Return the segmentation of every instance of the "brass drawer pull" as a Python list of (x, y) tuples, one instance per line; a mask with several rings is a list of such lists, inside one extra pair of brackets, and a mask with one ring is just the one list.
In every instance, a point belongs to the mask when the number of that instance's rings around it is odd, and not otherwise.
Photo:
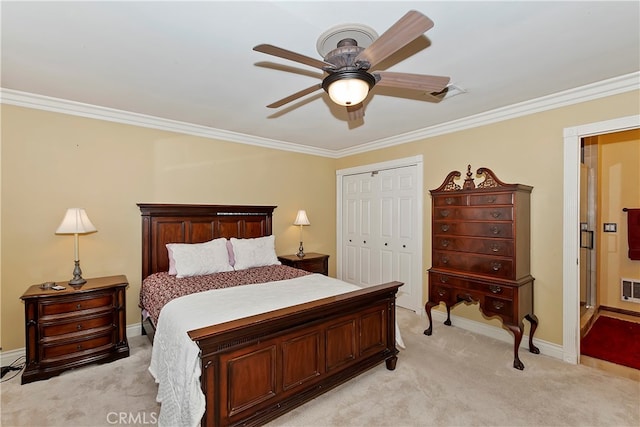
[(500, 286), (494, 285), (489, 285), (489, 289), (493, 294), (497, 294), (502, 293), (502, 289)]
[(445, 203), (449, 205), (454, 204), (452, 203), (456, 200), (455, 199), (451, 197), (447, 197), (446, 199), (445, 197)]
[(499, 211), (492, 211), (491, 214), (491, 216), (495, 219), (499, 218), (501, 216), (501, 212)]
[(503, 308), (504, 308), (505, 304), (503, 302), (497, 301), (493, 300), (495, 301), (492, 301), (492, 304), (495, 309), (500, 310)]
[(495, 226), (492, 226), (490, 229), (492, 233), (493, 234), (495, 235), (500, 234), (500, 230), (499, 227)]
[(448, 224), (443, 224), (442, 226), (441, 224), (441, 229), (443, 232), (447, 232), (449, 229), (450, 228)]
[(82, 350), (83, 348), (81, 344), (78, 344), (77, 346), (77, 350)]
[(441, 216), (446, 217), (448, 217), (450, 213), (450, 211), (448, 210), (444, 210), (440, 211)]
[(446, 290), (442, 289), (438, 289), (437, 294), (441, 297), (447, 294)]
[(495, 203), (496, 199), (497, 200), (496, 196), (487, 196), (486, 199), (486, 203)]
[(447, 283), (448, 281), (448, 277), (444, 276), (440, 276), (439, 280), (440, 280), (441, 283)]
[(445, 239), (441, 241), (441, 245), (444, 247), (448, 247), (450, 242), (448, 241), (450, 240)]
[(442, 257), (441, 260), (444, 264), (448, 264), (449, 260), (449, 258), (445, 256), (446, 257)]
[(82, 307), (82, 306), (79, 302), (76, 306), (76, 309), (81, 309)]
[(498, 271), (502, 268), (502, 264), (498, 262), (493, 262), (491, 265), (491, 266), (494, 271)]
[(501, 247), (499, 244), (495, 243), (491, 245), (491, 250), (494, 252), (499, 252)]
[(76, 328), (78, 330), (82, 330), (82, 324), (78, 324)]

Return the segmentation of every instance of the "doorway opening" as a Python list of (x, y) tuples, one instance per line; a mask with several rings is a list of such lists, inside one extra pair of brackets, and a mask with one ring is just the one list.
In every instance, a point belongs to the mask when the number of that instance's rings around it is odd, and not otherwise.
[[(583, 241), (580, 211), (581, 197), (581, 160), (582, 156), (581, 143), (583, 139), (593, 136), (640, 128), (640, 115), (635, 115), (607, 121), (588, 124), (564, 129), (564, 190), (563, 243), (563, 360), (570, 363), (578, 364), (580, 355), (581, 319), (581, 289), (581, 248)], [(598, 236), (600, 225), (597, 224), (594, 230), (594, 247), (598, 249)], [(599, 305), (598, 298), (598, 292), (595, 292), (595, 306)], [(584, 298), (586, 308), (587, 303), (586, 288)]]

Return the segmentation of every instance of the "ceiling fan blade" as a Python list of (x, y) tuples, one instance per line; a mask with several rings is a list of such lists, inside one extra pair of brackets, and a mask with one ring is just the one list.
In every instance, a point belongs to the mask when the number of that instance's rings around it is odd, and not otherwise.
[(365, 114), (364, 113), (364, 107), (363, 103), (359, 103), (359, 104), (351, 106), (347, 106), (348, 120), (349, 121), (355, 121), (363, 118)]
[(268, 105), (266, 106), (269, 108), (277, 108), (295, 100), (322, 88), (322, 86), (320, 83), (307, 88), (302, 90), (282, 99)]
[(415, 11), (409, 11), (378, 38), (355, 58), (355, 62), (362, 61), (369, 61), (371, 69), (388, 57), (409, 43), (434, 26), (433, 21), (419, 12)]
[(261, 44), (254, 47), (253, 50), (264, 53), (301, 63), (321, 69), (327, 68), (328, 67), (332, 69), (336, 67), (333, 64), (313, 58), (268, 44)]
[(450, 77), (426, 75), (406, 73), (388, 72), (377, 72), (374, 75), (377, 81), (376, 86), (401, 88), (424, 91), (429, 93), (442, 91), (450, 81)]

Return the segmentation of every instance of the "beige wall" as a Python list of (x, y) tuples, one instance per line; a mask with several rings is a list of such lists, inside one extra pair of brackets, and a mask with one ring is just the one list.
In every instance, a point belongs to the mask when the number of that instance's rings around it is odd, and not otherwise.
[[(599, 244), (598, 259), (598, 305), (640, 312), (640, 304), (621, 301), (620, 278), (640, 280), (640, 262), (628, 258), (627, 215), (621, 208), (640, 208), (640, 129), (601, 135), (597, 138), (599, 150), (599, 201), (598, 206), (602, 208), (598, 213), (599, 220), (598, 225)], [(617, 223), (617, 233), (603, 232), (603, 223)]]
[[(73, 238), (53, 234), (68, 207), (84, 207), (99, 231), (80, 238), (80, 256), (85, 277), (125, 273), (131, 284), (127, 294), (128, 324), (139, 322), (137, 303), (140, 281), (140, 218), (136, 202), (278, 204), (273, 223), (278, 253), (296, 253), (299, 230), (291, 224), (298, 208), (306, 208), (312, 225), (305, 228), (305, 250), (331, 254), (330, 274), (335, 274), (335, 170), (421, 154), (424, 158), (424, 267), (431, 266), (431, 208), (428, 190), (439, 186), (449, 171), (488, 166), (504, 182), (532, 185), (532, 273), (535, 278), (535, 305), (540, 324), (536, 337), (554, 343), (562, 344), (562, 236), (563, 128), (640, 113), (637, 91), (585, 103), (336, 160), (202, 138), (17, 107), (2, 105), (1, 284), (2, 348), (6, 351), (24, 346), (23, 306), (19, 298), (28, 285), (49, 280), (69, 280), (73, 265)], [(453, 314), (483, 321), (476, 306), (458, 306)]]
[(50, 280), (63, 281), (71, 279), (73, 266), (73, 237), (54, 234), (68, 207), (84, 207), (98, 232), (80, 237), (80, 258), (84, 278), (126, 273), (130, 283), (127, 295), (128, 324), (139, 322), (138, 298), (141, 272), (141, 218), (136, 202), (180, 203), (249, 204), (277, 205), (274, 215), (274, 232), (278, 254), (293, 254), (298, 250), (299, 228), (292, 225), (298, 209), (306, 208), (311, 224), (304, 231), (305, 250), (330, 254), (330, 274), (335, 275), (335, 160), (319, 157), (214, 140), (42, 111), (2, 105), (2, 151), (1, 236), (2, 254), (1, 289), (2, 347), (4, 351), (24, 347), (24, 306), (19, 298), (28, 286)]
[[(640, 113), (639, 95), (636, 91), (488, 125), (398, 146), (343, 158), (337, 161), (337, 168), (340, 169), (422, 154), (424, 158), (424, 255), (423, 262), (426, 270), (431, 266), (431, 202), (429, 190), (438, 187), (450, 171), (457, 170), (464, 174), (469, 163), (475, 172), (478, 167), (489, 167), (503, 182), (528, 184), (534, 187), (531, 198), (531, 273), (535, 277), (534, 292), (535, 311), (540, 321), (535, 337), (557, 344), (562, 344), (563, 252), (563, 129)], [(485, 322), (476, 305), (466, 306), (462, 304), (453, 309), (453, 314)], [(424, 278), (424, 294), (426, 299), (428, 285), (426, 272)], [(489, 323), (499, 326), (499, 320), (492, 319)]]

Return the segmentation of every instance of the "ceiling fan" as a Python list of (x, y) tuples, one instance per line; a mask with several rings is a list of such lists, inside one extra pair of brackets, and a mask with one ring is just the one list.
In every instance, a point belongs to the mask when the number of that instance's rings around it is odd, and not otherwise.
[(419, 12), (411, 10), (378, 37), (376, 33), (368, 34), (371, 44), (366, 47), (359, 46), (355, 37), (348, 37), (354, 33), (347, 30), (334, 32), (333, 36), (342, 37), (333, 48), (323, 55), (324, 59), (320, 60), (268, 44), (256, 45), (253, 50), (290, 60), (321, 69), (326, 73), (321, 83), (309, 87), (268, 105), (269, 108), (276, 108), (323, 88), (334, 103), (347, 107), (348, 120), (356, 120), (364, 116), (364, 107), (363, 102), (372, 88), (376, 85), (380, 86), (425, 91), (430, 93), (443, 91), (450, 81), (449, 77), (383, 71), (371, 72), (377, 65), (434, 26), (433, 21)]

